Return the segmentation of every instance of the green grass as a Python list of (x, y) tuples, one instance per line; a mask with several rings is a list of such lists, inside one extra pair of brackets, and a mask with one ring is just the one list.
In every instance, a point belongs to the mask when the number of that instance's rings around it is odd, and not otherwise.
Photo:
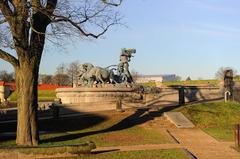
[(85, 144), (71, 145), (60, 146), (50, 147), (25, 147), (7, 148), (0, 148), (0, 151), (6, 153), (20, 153), (27, 154), (44, 155), (49, 155), (69, 153), (72, 154), (86, 154), (92, 152), (90, 151), (96, 148), (96, 147), (94, 143), (83, 143)]
[(42, 134), (41, 139), (46, 140), (57, 137), (62, 136), (81, 136), (81, 137), (66, 141), (62, 142), (51, 142), (43, 143), (43, 145), (53, 145), (57, 144), (58, 145), (69, 144), (80, 143), (86, 141), (92, 141), (98, 146), (116, 146), (123, 145), (121, 146), (128, 145), (149, 144), (156, 144), (167, 143), (171, 142), (167, 135), (163, 133), (161, 133), (155, 130), (149, 130), (142, 127), (136, 126), (121, 129), (122, 125), (119, 125), (120, 128), (116, 128), (118, 127), (117, 125), (114, 129), (113, 126), (119, 123), (122, 119), (122, 117), (116, 117), (111, 119), (110, 119), (98, 125), (82, 130), (71, 131), (60, 134), (51, 134), (43, 135)]
[(218, 82), (217, 80), (193, 80), (189, 81), (184, 81), (168, 82), (163, 82), (163, 85), (166, 86), (177, 85), (192, 86), (201, 86), (205, 85), (210, 86), (217, 86)]
[(240, 123), (240, 104), (233, 102), (208, 102), (210, 103), (197, 104), (189, 105), (182, 107), (179, 108), (173, 111), (179, 111), (181, 112), (192, 121), (197, 126), (201, 128), (206, 132), (212, 136), (220, 140), (225, 141), (232, 141), (234, 138), (234, 125), (238, 123)]
[(167, 150), (150, 150), (138, 151), (120, 152), (115, 152), (102, 154), (88, 155), (84, 155), (74, 158), (70, 158), (73, 159), (190, 159), (184, 151), (180, 149), (171, 149)]
[(40, 90), (39, 89), (38, 94), (39, 101), (52, 101), (56, 98), (56, 94), (55, 90)]
[[(133, 145), (154, 144), (171, 143), (173, 142), (171, 138), (166, 132), (161, 132), (158, 130), (148, 129), (138, 125), (139, 119), (140, 121), (142, 117), (144, 120), (149, 116), (147, 116), (132, 118), (132, 114), (127, 113), (123, 113), (109, 112), (109, 115), (89, 117), (84, 117), (64, 118), (57, 120), (50, 120), (40, 121), (39, 126), (40, 131), (48, 131), (49, 133), (40, 136), (41, 140), (40, 146), (54, 146), (76, 144), (83, 143), (87, 141), (92, 141), (98, 146), (116, 146)], [(8, 140), (0, 142), (0, 146), (15, 146), (15, 140)], [(10, 125), (6, 125), (6, 129), (9, 131), (15, 131), (14, 129), (10, 130)]]
[[(56, 96), (55, 90), (40, 90), (39, 89), (38, 94), (39, 101), (53, 101)], [(16, 91), (12, 93), (9, 98), (10, 101), (17, 101), (17, 96)]]
[[(133, 127), (135, 128), (131, 128), (114, 132), (108, 132), (98, 133), (98, 131), (97, 130), (95, 135), (94, 132), (93, 134), (79, 138), (69, 140), (65, 141), (61, 141), (42, 143), (42, 145), (56, 145), (73, 144), (80, 143), (86, 141), (93, 141), (98, 146), (122, 146), (144, 144), (159, 144), (171, 142), (167, 139), (167, 137), (160, 133), (153, 130), (150, 131), (140, 127)], [(82, 134), (95, 131), (93, 129), (89, 129), (85, 131), (76, 131), (58, 134), (54, 134), (42, 135), (40, 139), (47, 140), (51, 138), (52, 138), (70, 135), (74, 135), (79, 136), (76, 134)]]

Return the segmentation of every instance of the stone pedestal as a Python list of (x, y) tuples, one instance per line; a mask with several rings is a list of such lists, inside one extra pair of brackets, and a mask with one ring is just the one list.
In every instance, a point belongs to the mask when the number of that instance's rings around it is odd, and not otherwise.
[(77, 88), (60, 88), (56, 89), (56, 96), (61, 99), (62, 104), (76, 104), (87, 103), (106, 102), (112, 102), (116, 101), (116, 98), (119, 97), (124, 97), (122, 98), (130, 97), (134, 95), (134, 90), (133, 88), (121, 87), (111, 87), (101, 88), (83, 87), (79, 87)]

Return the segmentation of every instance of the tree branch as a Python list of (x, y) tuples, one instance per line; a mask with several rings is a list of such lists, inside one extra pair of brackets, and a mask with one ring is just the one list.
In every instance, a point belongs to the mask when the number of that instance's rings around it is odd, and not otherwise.
[(13, 13), (12, 12), (8, 4), (8, 1), (6, 0), (0, 0), (0, 7), (1, 11), (3, 14), (7, 19), (12, 16)]
[(119, 2), (118, 3), (112, 2), (110, 1), (112, 0), (102, 0), (103, 2), (104, 3), (108, 5), (114, 6), (118, 7), (116, 6), (122, 5), (120, 4), (124, 1), (123, 0), (119, 0)]
[(100, 27), (104, 30), (103, 31), (97, 34), (89, 33), (85, 32), (82, 28), (82, 27), (79, 26), (78, 23), (76, 23), (70, 19), (66, 17), (62, 16), (56, 16), (59, 18), (56, 20), (51, 21), (54, 22), (68, 22), (77, 29), (82, 33), (80, 34), (82, 34), (87, 37), (90, 37), (97, 38), (101, 36), (105, 33), (106, 33), (106, 32), (109, 28), (110, 27), (113, 25), (117, 24), (113, 22), (109, 24), (105, 27), (103, 28), (104, 27)]
[(0, 50), (0, 58), (12, 64), (14, 67), (18, 67), (19, 66), (19, 62), (15, 57), (10, 54), (6, 52), (1, 49)]

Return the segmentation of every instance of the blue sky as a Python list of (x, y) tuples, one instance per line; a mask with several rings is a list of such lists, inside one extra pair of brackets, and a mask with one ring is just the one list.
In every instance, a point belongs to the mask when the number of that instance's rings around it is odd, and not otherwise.
[[(130, 64), (131, 68), (143, 74), (168, 74), (173, 73), (179, 75), (185, 79), (188, 75), (194, 79), (202, 78), (205, 79), (214, 78), (215, 72), (222, 66), (229, 66), (234, 68), (240, 73), (240, 0), (125, 0), (122, 6), (118, 8), (124, 16), (123, 22), (129, 27), (113, 27), (103, 38), (91, 41), (84, 41), (80, 40), (66, 46), (66, 49), (60, 52), (56, 49), (46, 47), (43, 57), (40, 69), (40, 73), (49, 74), (53, 74), (60, 63), (69, 63), (78, 59), (80, 63), (89, 62), (99, 66), (105, 67), (109, 65), (118, 63), (120, 50), (124, 47), (129, 48), (136, 48), (137, 52)], [(5, 69), (10, 70), (11, 66), (1, 60), (0, 65), (1, 70)]]

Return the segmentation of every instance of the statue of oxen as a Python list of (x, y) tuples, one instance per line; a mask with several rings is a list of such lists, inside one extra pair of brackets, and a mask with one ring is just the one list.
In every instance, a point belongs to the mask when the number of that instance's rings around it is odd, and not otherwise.
[[(136, 52), (136, 49), (129, 49), (123, 48), (121, 51), (119, 64), (117, 65), (112, 65), (106, 68), (96, 67), (93, 65), (89, 63), (87, 63), (80, 65), (79, 72), (79, 81), (80, 85), (88, 85), (92, 86), (95, 82), (97, 84), (100, 83), (104, 84), (107, 83), (111, 83), (115, 84), (116, 83), (120, 84), (121, 83), (130, 84), (134, 83), (133, 79), (129, 70), (129, 63), (131, 59)], [(113, 66), (117, 67), (116, 68), (108, 69)], [(113, 72), (114, 69), (116, 73), (114, 75), (114, 70)]]
[(96, 67), (91, 64), (88, 63), (80, 65), (80, 67), (79, 80), (81, 85), (93, 85), (95, 81), (97, 83), (95, 84), (101, 83), (103, 84), (108, 83), (112, 83), (113, 81), (114, 74), (112, 70), (106, 69), (100, 67)]

